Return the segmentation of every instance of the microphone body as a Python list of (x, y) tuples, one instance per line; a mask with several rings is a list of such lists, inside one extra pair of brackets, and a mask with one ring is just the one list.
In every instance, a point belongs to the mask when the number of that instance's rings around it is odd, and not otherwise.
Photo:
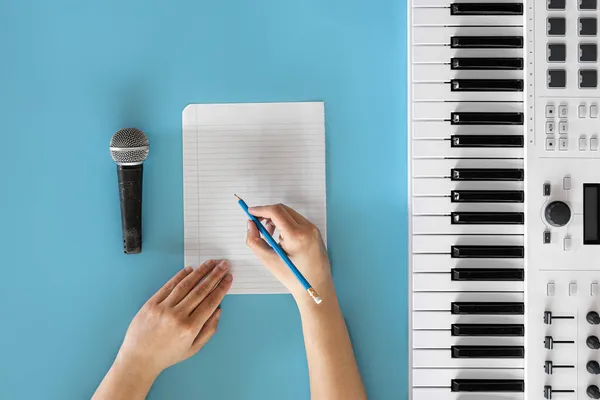
[(123, 241), (123, 250), (125, 254), (137, 254), (142, 252), (142, 196), (143, 164), (149, 152), (149, 145), (147, 137), (141, 130), (134, 128), (124, 128), (114, 134), (110, 143), (110, 150), (112, 158), (117, 164), (117, 170)]
[(129, 166), (123, 165), (117, 165), (122, 228), (123, 238), (123, 249), (125, 254), (136, 254), (141, 252), (142, 248), (142, 192), (143, 164)]

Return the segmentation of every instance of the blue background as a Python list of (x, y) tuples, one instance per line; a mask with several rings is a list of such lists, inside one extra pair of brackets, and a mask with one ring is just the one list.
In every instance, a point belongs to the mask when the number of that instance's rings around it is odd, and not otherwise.
[[(407, 294), (406, 268), (407, 224), (405, 99), (405, 3), (398, 0), (284, 0), (154, 1), (150, 0), (50, 1), (3, 0), (0, 4), (0, 130), (1, 138), (0, 255), (0, 398), (5, 399), (89, 399), (109, 367), (132, 317), (147, 298), (183, 265), (183, 241), (181, 112), (188, 103), (222, 102), (325, 101), (326, 113), (329, 246), (337, 288), (370, 399), (407, 399)], [(299, 316), (290, 296), (276, 296), (242, 296), (226, 298), (218, 334), (198, 355), (162, 373), (151, 391), (150, 399), (309, 399), (308, 375)], [(107, 149), (113, 132), (130, 125), (146, 131), (152, 144), (144, 175), (144, 251), (139, 257), (122, 254), (119, 204), (115, 166)]]

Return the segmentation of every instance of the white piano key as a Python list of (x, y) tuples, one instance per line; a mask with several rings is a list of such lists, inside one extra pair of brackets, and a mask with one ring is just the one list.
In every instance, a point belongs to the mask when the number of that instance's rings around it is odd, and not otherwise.
[(448, 311), (444, 315), (449, 315), (451, 303), (456, 302), (524, 302), (524, 294), (517, 292), (497, 292), (487, 293), (465, 292), (418, 292), (413, 294), (412, 299), (412, 307), (414, 311)]
[(460, 134), (467, 135), (473, 134), (478, 135), (523, 135), (524, 129), (522, 125), (493, 125), (489, 126), (467, 125), (452, 125), (449, 121), (435, 120), (415, 120), (412, 125), (412, 138), (415, 140), (449, 140), (452, 135)]
[(463, 211), (479, 211), (502, 212), (524, 212), (524, 207), (523, 203), (452, 203), (449, 197), (414, 197), (413, 202), (412, 215), (446, 215), (452, 212)]
[(427, 82), (423, 83), (412, 83), (412, 97), (413, 101), (432, 101), (436, 100), (455, 101), (523, 101), (523, 91), (506, 92), (502, 91), (451, 91), (451, 87), (450, 83), (436, 83)]
[[(445, 387), (450, 388), (451, 380), (454, 379), (524, 379), (524, 369), (488, 369), (484, 368), (480, 369), (436, 369), (420, 368), (413, 371), (412, 380), (414, 387), (436, 387), (440, 388)], [(430, 400), (436, 400), (435, 396), (427, 399)], [(438, 399), (445, 399), (445, 397), (437, 398)]]
[(450, 65), (444, 64), (417, 64), (412, 66), (412, 82), (446, 82), (452, 79), (523, 79), (523, 72), (519, 70), (451, 70)]
[(413, 330), (412, 337), (412, 347), (415, 349), (448, 349), (454, 345), (495, 345), (520, 346), (524, 345), (524, 337), (495, 337), (473, 336), (452, 336), (450, 329), (446, 330)]
[(481, 399), (490, 400), (524, 400), (524, 393), (504, 392), (451, 392), (449, 388), (437, 388), (431, 387), (429, 388), (414, 388), (412, 391), (412, 400), (483, 400)]
[(414, 273), (412, 277), (413, 281), (413, 290), (416, 291), (518, 291), (523, 291), (525, 284), (521, 281), (451, 281), (451, 273)]
[(454, 315), (449, 312), (421, 311), (417, 311), (413, 313), (413, 330), (445, 330), (450, 329), (451, 325), (456, 323), (471, 324), (483, 323), (486, 324), (523, 324), (524, 318), (518, 315)]
[(522, 159), (417, 159), (412, 161), (412, 176), (415, 178), (449, 177), (451, 169), (458, 168), (506, 168), (523, 169), (524, 163)]
[[(418, 7), (448, 7), (452, 4), (456, 3), (458, 0), (411, 0), (413, 7), (417, 8)], [(460, 0), (460, 3), (481, 3), (483, 0)], [(515, 3), (515, 0), (494, 0), (493, 3)]]
[(524, 246), (524, 237), (519, 235), (504, 235), (500, 236), (494, 235), (437, 235), (433, 236), (425, 235), (412, 236), (412, 245), (413, 253), (417, 254), (422, 253), (449, 253), (452, 245), (501, 245)]
[[(471, 368), (523, 368), (525, 361), (521, 358), (517, 359), (513, 358), (501, 358), (497, 359), (483, 358), (452, 358), (450, 350), (417, 349), (413, 351), (413, 367), (420, 368), (458, 368), (462, 367)], [(432, 397), (427, 400), (435, 399), (442, 399), (442, 397)], [(481, 400), (481, 395), (476, 398)], [(488, 400), (489, 396), (484, 398)]]
[[(488, 103), (474, 102), (450, 102), (433, 101), (429, 102), (421, 102), (413, 104), (412, 110), (413, 120), (434, 121), (443, 121), (450, 123), (451, 112), (524, 112), (524, 108), (522, 103), (512, 103), (492, 102)], [(428, 70), (431, 65), (418, 66)], [(485, 127), (486, 131), (490, 126)], [(510, 127), (510, 125), (506, 125), (505, 127)], [(478, 127), (480, 131), (482, 127)], [(468, 126), (461, 126), (464, 128)]]
[(500, 234), (523, 234), (524, 230), (523, 225), (463, 225), (451, 224), (450, 216), (412, 216), (413, 226), (413, 234)]
[(412, 28), (412, 34), (411, 38), (414, 46), (450, 46), (450, 39), (454, 36), (523, 36), (523, 29), (515, 26), (479, 26), (475, 27), (471, 26), (416, 26)]
[(449, 46), (452, 37), (457, 36), (523, 36), (523, 29), (519, 27), (508, 27), (486, 26), (473, 27), (465, 26), (417, 26), (412, 28), (412, 35), (411, 37), (413, 45), (427, 45), (432, 46), (436, 45), (441, 46), (445, 45)]
[(412, 11), (412, 22), (413, 26), (517, 26), (515, 27), (523, 26), (524, 16), (508, 16), (504, 15), (500, 16), (476, 16), (450, 15), (450, 8), (414, 8)]
[(467, 259), (451, 258), (449, 254), (417, 254), (413, 256), (413, 272), (427, 272), (450, 273), (451, 268), (524, 268), (524, 259)]
[(436, 51), (432, 51), (432, 46), (425, 45), (421, 46), (414, 46), (412, 49), (412, 63), (449, 63), (452, 57), (510, 57), (523, 57), (523, 49), (454, 49), (448, 46), (444, 47), (436, 46)]
[(449, 196), (452, 190), (523, 190), (524, 186), (524, 181), (453, 181), (449, 178), (413, 178), (412, 185), (413, 196)]
[(412, 154), (413, 158), (523, 158), (524, 153), (523, 148), (461, 148), (451, 147), (451, 140), (415, 140), (412, 144)]

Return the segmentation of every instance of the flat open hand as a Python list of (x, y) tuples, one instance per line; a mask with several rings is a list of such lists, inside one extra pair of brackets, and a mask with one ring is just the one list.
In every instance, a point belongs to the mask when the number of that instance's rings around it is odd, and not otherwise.
[(211, 261), (206, 262), (194, 270), (190, 267), (181, 270), (144, 304), (131, 323), (119, 352), (119, 357), (146, 367), (157, 373), (195, 354), (206, 344), (216, 331), (221, 312), (218, 307), (231, 286), (233, 276), (228, 273), (229, 267), (226, 261)]

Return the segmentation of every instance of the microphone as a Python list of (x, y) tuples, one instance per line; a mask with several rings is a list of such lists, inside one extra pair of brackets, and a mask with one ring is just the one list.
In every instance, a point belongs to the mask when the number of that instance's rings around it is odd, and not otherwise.
[(123, 128), (114, 134), (110, 142), (110, 151), (112, 159), (116, 162), (118, 179), (123, 239), (124, 254), (139, 254), (142, 249), (142, 189), (143, 163), (149, 154), (149, 144), (147, 136), (140, 130), (135, 128)]

